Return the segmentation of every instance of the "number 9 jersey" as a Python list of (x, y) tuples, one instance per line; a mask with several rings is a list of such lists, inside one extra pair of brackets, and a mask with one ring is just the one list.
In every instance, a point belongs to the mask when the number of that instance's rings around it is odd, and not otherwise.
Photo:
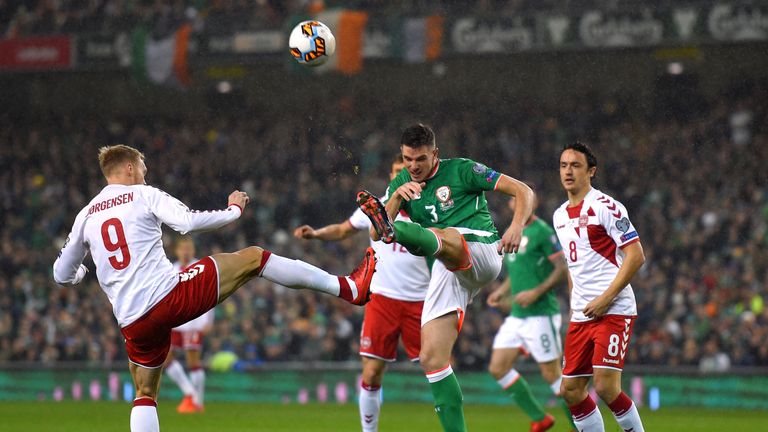
[[(622, 248), (639, 240), (638, 234), (631, 222), (624, 205), (596, 189), (591, 189), (579, 205), (570, 208), (567, 201), (554, 212), (553, 223), (567, 261), (572, 284), (571, 299), (572, 321), (586, 321), (591, 320), (582, 313), (586, 305), (605, 291), (617, 275), (623, 259)], [(637, 316), (635, 296), (629, 283), (617, 296), (605, 314), (610, 315)]]
[(108, 185), (77, 215), (73, 227), (53, 267), (54, 280), (61, 285), (72, 285), (78, 282), (76, 274), (87, 252), (91, 253), (94, 262), (99, 283), (112, 305), (114, 314), (121, 328), (141, 317), (170, 292), (179, 283), (179, 274), (166, 256), (163, 248), (161, 227), (163, 223), (182, 234), (194, 231), (214, 229), (225, 225), (240, 217), (241, 209), (234, 204), (223, 210), (198, 212), (191, 210), (179, 200), (156, 188), (145, 185), (114, 185)]

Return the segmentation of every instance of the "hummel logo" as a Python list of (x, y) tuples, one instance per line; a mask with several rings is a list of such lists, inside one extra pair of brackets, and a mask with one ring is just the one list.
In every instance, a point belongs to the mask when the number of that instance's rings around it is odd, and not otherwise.
[(205, 267), (203, 264), (197, 264), (197, 265), (183, 273), (179, 273), (180, 278), (182, 282), (185, 282), (193, 278), (204, 271)]
[(364, 421), (367, 423), (371, 423), (373, 420), (373, 415), (365, 415), (364, 417)]

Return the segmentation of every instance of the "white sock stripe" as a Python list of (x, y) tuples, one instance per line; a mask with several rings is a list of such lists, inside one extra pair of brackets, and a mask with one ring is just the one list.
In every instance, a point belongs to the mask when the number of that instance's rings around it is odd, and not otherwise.
[(442, 249), (442, 241), (438, 235), (437, 234), (437, 233), (430, 229), (429, 230), (435, 237), (437, 241), (438, 245), (437, 250), (435, 253), (435, 254), (439, 253)]
[(560, 396), (560, 390), (562, 379), (562, 377), (557, 378), (551, 385), (550, 383), (550, 387), (552, 391), (555, 395)]
[(512, 385), (519, 379), (520, 375), (516, 369), (512, 368), (500, 379), (496, 381), (503, 389), (507, 389)]
[(434, 383), (440, 381), (453, 373), (452, 368), (449, 364), (447, 367), (438, 370), (431, 373), (426, 373), (426, 377), (430, 383)]
[(344, 276), (347, 281), (349, 285), (352, 295), (352, 299), (356, 299), (358, 295), (358, 290), (355, 282), (349, 277)]

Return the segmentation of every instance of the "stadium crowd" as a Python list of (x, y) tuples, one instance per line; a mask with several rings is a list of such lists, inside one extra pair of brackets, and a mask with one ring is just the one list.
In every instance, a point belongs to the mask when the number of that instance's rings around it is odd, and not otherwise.
[[(556, 9), (562, 11), (592, 7), (604, 10), (618, 10), (638, 7), (634, 2), (627, 0), (486, 0), (475, 1), (453, 0), (307, 0), (290, 1), (270, 0), (253, 1), (241, 0), (182, 0), (166, 1), (144, 0), (1, 0), (0, 5), (0, 37), (12, 37), (68, 33), (114, 33), (131, 30), (138, 24), (148, 25), (159, 33), (175, 28), (182, 22), (194, 22), (198, 29), (205, 28), (212, 32), (265, 28), (280, 28), (290, 16), (301, 16), (336, 7), (342, 7), (363, 10), (373, 13), (399, 13), (420, 14), (443, 13), (502, 14), (512, 15), (517, 13)], [(671, 0), (645, 0), (641, 6), (651, 8), (672, 4)]]
[[(364, 234), (339, 243), (298, 241), (289, 234), (294, 227), (307, 223), (317, 227), (342, 220), (353, 212), (355, 191), (362, 187), (383, 192), (388, 164), (397, 150), (400, 128), (415, 120), (406, 110), (397, 114), (374, 105), (354, 106), (354, 98), (338, 98), (339, 106), (316, 114), (309, 128), (297, 128), (286, 113), (260, 113), (254, 116), (204, 116), (194, 119), (126, 118), (105, 120), (60, 117), (31, 122), (0, 118), (0, 306), (0, 361), (53, 363), (82, 360), (94, 365), (124, 365), (125, 357), (121, 335), (92, 272), (80, 287), (58, 288), (50, 277), (52, 263), (76, 214), (104, 185), (95, 157), (99, 146), (119, 142), (140, 148), (147, 155), (148, 180), (196, 209), (222, 208), (231, 189), (247, 190), (253, 200), (240, 221), (219, 231), (195, 236), (200, 255), (233, 250), (253, 243), (343, 274), (354, 266), (367, 241)], [(768, 159), (768, 109), (765, 84), (756, 83), (702, 102), (698, 111), (639, 116), (621, 97), (586, 97), (548, 109), (524, 104), (506, 108), (477, 101), (474, 106), (441, 110), (429, 121), (435, 128), (442, 157), (466, 156), (532, 182), (541, 200), (538, 214), (546, 220), (565, 197), (558, 180), (557, 159), (561, 145), (577, 137), (594, 145), (598, 155), (597, 188), (622, 198), (643, 241), (647, 262), (633, 282), (640, 310), (628, 365), (687, 365), (718, 372), (736, 366), (768, 366), (768, 270), (768, 209), (764, 165)], [(356, 360), (363, 309), (311, 292), (290, 290), (258, 279), (217, 308), (215, 326), (206, 343), (206, 357), (223, 350), (236, 353), (242, 365), (291, 360)], [(487, 365), (492, 339), (505, 314), (485, 306), (486, 289), (471, 305), (454, 355), (459, 368), (480, 370)], [(490, 200), (497, 227), (510, 221), (504, 201)], [(558, 292), (565, 319), (568, 314), (564, 287)], [(170, 254), (175, 235), (169, 232), (164, 240)]]

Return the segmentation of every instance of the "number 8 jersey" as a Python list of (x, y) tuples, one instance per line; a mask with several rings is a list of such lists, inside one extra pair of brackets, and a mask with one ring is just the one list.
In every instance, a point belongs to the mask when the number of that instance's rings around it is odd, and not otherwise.
[[(567, 201), (554, 212), (553, 224), (567, 260), (572, 284), (571, 299), (572, 321), (590, 321), (583, 313), (584, 307), (591, 301), (606, 291), (616, 276), (623, 259), (622, 248), (639, 240), (638, 234), (631, 222), (624, 205), (596, 189), (591, 189), (579, 205), (570, 208)], [(628, 284), (617, 296), (605, 314), (633, 316), (637, 315), (636, 303), (632, 287)]]
[(76, 273), (89, 250), (95, 263), (98, 281), (113, 307), (113, 312), (120, 326), (125, 327), (143, 315), (171, 291), (179, 281), (179, 274), (166, 256), (162, 243), (161, 223), (183, 234), (193, 231), (215, 229), (235, 220), (241, 215), (241, 209), (235, 204), (224, 210), (199, 212), (191, 210), (179, 200), (156, 188), (145, 185), (114, 185), (108, 185), (77, 215), (73, 227), (53, 267), (54, 278), (57, 283), (66, 284), (76, 283)]

